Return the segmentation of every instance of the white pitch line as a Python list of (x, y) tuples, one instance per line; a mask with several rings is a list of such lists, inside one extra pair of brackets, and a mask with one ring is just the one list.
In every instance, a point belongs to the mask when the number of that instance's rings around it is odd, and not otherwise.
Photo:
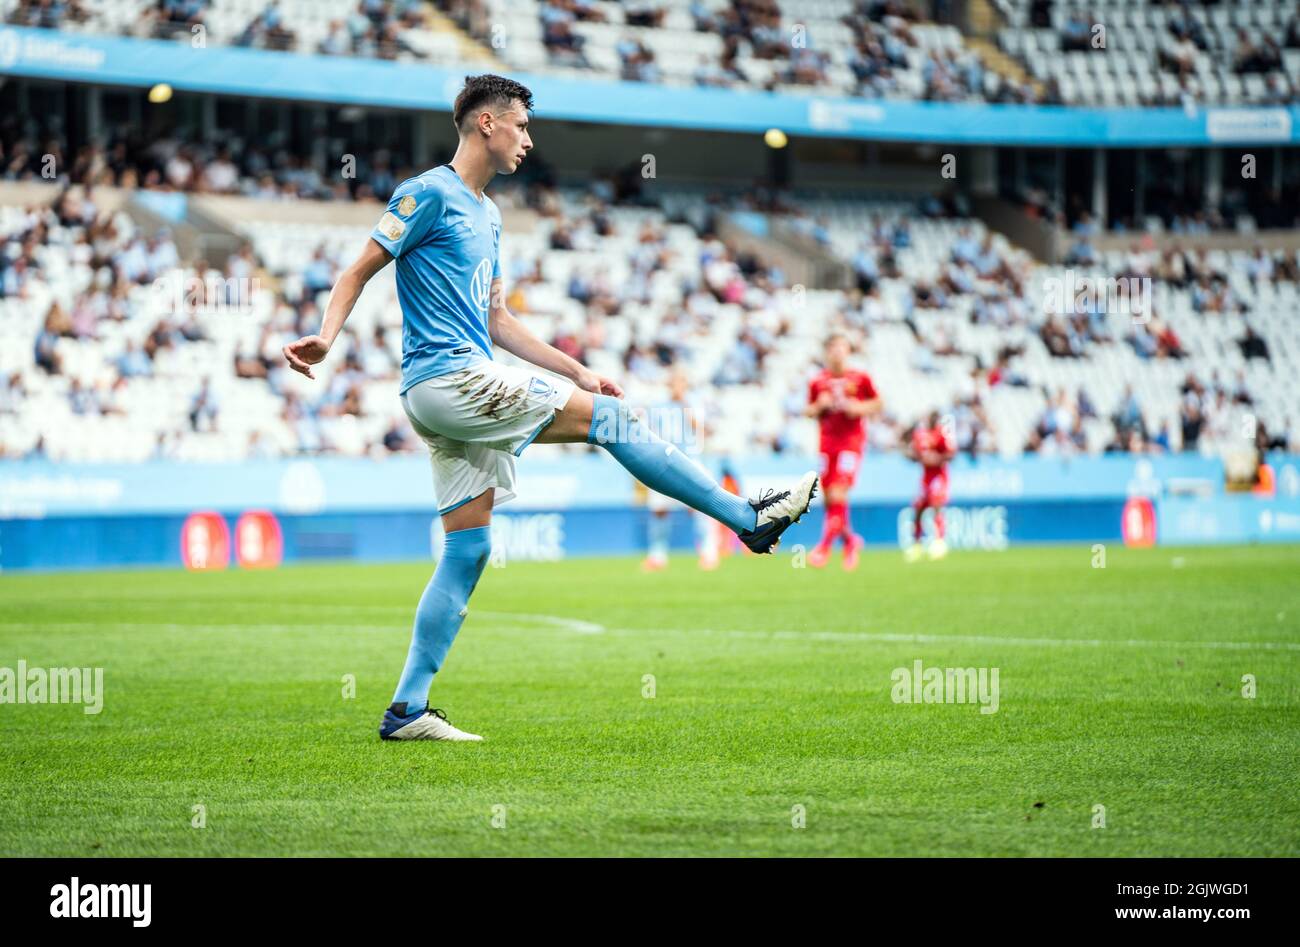
[(471, 609), (469, 614), (484, 617), (502, 618), (518, 621), (533, 621), (550, 625), (583, 634), (602, 634), (607, 630), (605, 626), (594, 622), (560, 616), (475, 610)]
[[(296, 631), (385, 632), (409, 629), (409, 619), (401, 624), (384, 625), (324, 623), (307, 622), (294, 624), (268, 623), (191, 624), (185, 623), (131, 622), (0, 622), (0, 630), (21, 630), (25, 631), (52, 630), (85, 631), (110, 629), (125, 630), (156, 630), (182, 632), (239, 631), (260, 631), (273, 632)], [(607, 629), (598, 623), (561, 616), (523, 613), (501, 612), (470, 609), (470, 616), (489, 620), (489, 627), (502, 627), (501, 618), (511, 622), (543, 624), (585, 635), (602, 634)]]
[[(772, 631), (667, 628), (611, 629), (597, 623), (563, 616), (476, 610), (470, 614), (493, 620), (489, 627), (512, 627), (494, 620), (507, 619), (512, 622), (532, 622), (586, 635), (609, 633), (641, 637), (661, 633), (697, 636), (703, 635), (776, 640), (930, 644), (968, 644), (1049, 647), (1163, 647), (1216, 650), (1267, 650), (1300, 651), (1300, 642), (1198, 641), (1151, 639), (1122, 639), (1038, 638), (980, 635), (953, 635), (784, 630)], [(251, 631), (276, 632), (290, 631), (381, 632), (406, 631), (405, 625), (381, 625), (301, 623), (297, 624), (188, 624), (140, 622), (0, 623), (0, 630), (57, 630), (86, 631), (110, 629), (191, 632)]]
[[(1229, 650), (1279, 650), (1300, 651), (1300, 642), (1240, 642), (1139, 639), (1030, 638), (980, 635), (949, 635), (816, 631), (769, 631), (703, 629), (681, 630), (685, 634), (722, 635), (732, 637), (794, 640), (859, 641), (887, 643), (986, 644), (1024, 646), (1067, 646), (1090, 647), (1118, 646), (1131, 647), (1178, 647)], [(618, 629), (617, 633), (632, 633), (631, 629)]]

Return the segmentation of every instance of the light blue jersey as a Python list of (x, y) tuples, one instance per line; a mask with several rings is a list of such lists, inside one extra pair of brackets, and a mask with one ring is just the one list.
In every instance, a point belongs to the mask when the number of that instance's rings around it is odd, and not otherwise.
[(461, 369), (474, 359), (493, 357), (488, 322), (491, 282), (500, 276), (499, 253), (501, 214), (486, 194), (480, 202), (450, 165), (443, 165), (403, 182), (393, 193), (386, 212), (370, 236), (396, 258), (396, 286), (403, 319), (402, 393), (424, 379)]

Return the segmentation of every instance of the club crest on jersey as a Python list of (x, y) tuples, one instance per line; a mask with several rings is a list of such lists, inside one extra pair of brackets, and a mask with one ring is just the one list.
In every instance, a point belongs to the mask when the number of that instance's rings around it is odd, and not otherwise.
[(396, 240), (401, 237), (405, 229), (405, 223), (391, 212), (386, 212), (380, 220), (377, 229), (390, 240)]
[(491, 272), (492, 268), (489, 259), (483, 258), (471, 277), (470, 294), (473, 302), (478, 308), (487, 309), (489, 300), (492, 280)]
[(415, 197), (411, 195), (407, 195), (402, 198), (398, 204), (397, 213), (402, 217), (408, 217), (413, 213), (417, 206), (417, 202)]
[(545, 380), (537, 377), (531, 377), (529, 384), (529, 389), (530, 393), (543, 397), (549, 395), (553, 390), (553, 386)]

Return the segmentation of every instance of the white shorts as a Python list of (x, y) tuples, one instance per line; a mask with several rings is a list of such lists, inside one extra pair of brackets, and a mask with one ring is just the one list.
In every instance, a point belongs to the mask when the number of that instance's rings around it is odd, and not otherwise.
[(514, 498), (515, 459), (554, 419), (556, 412), (565, 406), (576, 387), (570, 382), (529, 367), (510, 366), (482, 358), (463, 369), (419, 382), (401, 395), (402, 405), (413, 427), (429, 448), (439, 511), (442, 515), (494, 488), (494, 506)]

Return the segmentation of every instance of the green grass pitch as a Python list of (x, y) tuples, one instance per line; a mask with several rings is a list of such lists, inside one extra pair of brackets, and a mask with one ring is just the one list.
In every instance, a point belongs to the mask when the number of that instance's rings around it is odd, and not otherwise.
[[(0, 704), (0, 855), (934, 855), (1223, 856), (1300, 855), (1300, 547), (1111, 549), (1104, 569), (1083, 546), (953, 554), (946, 562), (905, 565), (896, 553), (867, 553), (857, 574), (794, 568), (792, 557), (728, 559), (712, 574), (679, 557), (664, 574), (641, 575), (633, 558), (489, 566), (432, 697), (455, 723), (486, 736), (483, 744), (382, 743), (375, 733), (408, 647), (410, 616), (430, 570), (426, 564), (300, 566), (269, 572), (0, 575), (0, 665), (104, 667), (104, 711), (95, 717), (72, 705)], [(891, 701), (891, 671), (920, 659), (926, 666), (999, 668), (1000, 709), (989, 715), (968, 704), (902, 704)], [(1258, 696), (1243, 697), (1242, 675), (1254, 675)], [(344, 675), (355, 676), (355, 698), (344, 697)]]

